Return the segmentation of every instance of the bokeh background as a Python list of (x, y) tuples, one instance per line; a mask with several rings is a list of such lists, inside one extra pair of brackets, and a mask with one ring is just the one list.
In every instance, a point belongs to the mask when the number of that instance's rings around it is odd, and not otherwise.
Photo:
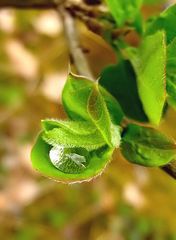
[[(63, 32), (62, 22), (55, 11), (31, 11), (8, 9), (1, 9), (0, 14), (0, 239), (6, 240), (38, 240), (42, 239), (61, 240), (176, 240), (176, 182), (159, 169), (149, 169), (132, 165), (122, 158), (117, 150), (114, 154), (112, 161), (102, 175), (91, 182), (80, 184), (66, 185), (55, 182), (42, 176), (32, 169), (30, 159), (30, 151), (40, 127), (40, 120), (44, 118), (66, 118), (61, 103), (61, 92), (67, 76), (69, 59), (68, 47)], [(111, 48), (99, 37), (88, 31), (82, 24), (78, 23), (82, 47), (86, 50), (86, 55), (94, 75), (98, 76), (100, 72), (106, 65), (115, 62), (115, 57)], [(170, 108), (160, 127), (164, 131), (176, 139), (176, 113)], [(161, 11), (169, 2), (148, 1), (143, 11), (145, 17)], [(129, 36), (130, 40), (135, 42), (134, 36)]]

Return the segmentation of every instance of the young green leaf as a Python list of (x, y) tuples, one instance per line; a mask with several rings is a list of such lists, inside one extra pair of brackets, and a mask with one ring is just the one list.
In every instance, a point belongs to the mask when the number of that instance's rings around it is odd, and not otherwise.
[(125, 22), (132, 22), (137, 19), (135, 18), (138, 16), (139, 10), (142, 4), (142, 0), (125, 0), (127, 1), (121, 0), (106, 0), (106, 1), (111, 13), (115, 20), (118, 26), (123, 26)]
[(87, 105), (88, 99), (92, 91), (93, 85), (94, 83), (89, 80), (88, 80), (83, 77), (78, 76), (71, 73), (70, 73), (68, 77), (62, 93), (62, 102), (65, 110), (69, 118), (76, 121), (79, 120), (85, 120), (90, 121), (90, 117), (87, 111)]
[(167, 44), (169, 44), (176, 36), (176, 30), (175, 26), (176, 18), (176, 4), (175, 4), (173, 5), (172, 5), (163, 12), (155, 19), (151, 22), (149, 24), (146, 31), (146, 35), (154, 34), (155, 33), (160, 30), (164, 30), (166, 33), (167, 40)]
[(75, 154), (73, 148), (70, 153), (66, 153), (67, 160), (62, 161), (60, 164), (57, 162), (57, 167), (53, 165), (52, 161), (60, 161), (57, 159), (55, 159), (55, 155), (59, 154), (58, 152), (54, 153), (53, 152), (52, 146), (48, 145), (42, 138), (41, 134), (40, 134), (31, 152), (31, 156), (33, 167), (44, 175), (55, 180), (69, 183), (85, 181), (88, 181), (102, 173), (102, 172), (110, 160), (113, 152), (113, 148), (104, 147), (99, 149), (88, 153), (85, 149), (75, 149)]
[(92, 121), (95, 125), (105, 140), (109, 146), (112, 146), (112, 140), (111, 125), (111, 121), (110, 116), (107, 109), (105, 102), (102, 96), (99, 91), (98, 86), (99, 85), (95, 85), (92, 89), (92, 91), (89, 97), (87, 104), (87, 110), (90, 117)]
[[(63, 128), (55, 128), (53, 129), (48, 131), (44, 131), (42, 135), (43, 139), (49, 144), (55, 147), (59, 145), (62, 146), (72, 148), (78, 147), (79, 148), (84, 148), (88, 150), (93, 150), (99, 148), (107, 143), (105, 141), (102, 137), (100, 133), (97, 129), (94, 128), (94, 132), (89, 133), (85, 134), (77, 133), (73, 131)], [(80, 126), (82, 125), (80, 124), (79, 124)]]
[(116, 99), (116, 98), (111, 95), (106, 89), (99, 85), (99, 89), (101, 94), (102, 95), (107, 107), (108, 111), (110, 115), (111, 120), (114, 125), (120, 125), (121, 122), (124, 116), (124, 114), (121, 107), (119, 103)]
[[(70, 118), (76, 121), (81, 119), (92, 123), (98, 130), (108, 145), (112, 147), (112, 135), (111, 128), (112, 122), (104, 98), (100, 92), (98, 84), (84, 78), (80, 77), (76, 75), (70, 74), (64, 88), (62, 97), (65, 110)], [(114, 106), (114, 102), (111, 104)], [(110, 96), (109, 99), (110, 102)]]
[(176, 146), (175, 142), (171, 139), (170, 139), (163, 134), (154, 129), (140, 126), (132, 124), (129, 124), (127, 128), (124, 132), (122, 140), (121, 149), (122, 153), (127, 160), (133, 163), (145, 166), (153, 167), (158, 166), (162, 166), (166, 164), (172, 160), (176, 157)]
[(147, 118), (143, 110), (141, 102), (138, 93), (136, 81), (136, 76), (134, 71), (129, 61), (126, 60), (122, 61), (118, 64), (109, 66), (102, 71), (99, 82), (102, 86), (110, 92), (120, 104), (122, 109), (123, 109), (124, 114), (128, 117), (134, 119), (138, 121), (147, 121)]
[(143, 105), (144, 110), (150, 121), (154, 124), (159, 124), (160, 120), (162, 116), (163, 108), (165, 103), (166, 95), (166, 53), (165, 36), (164, 32), (160, 31), (152, 35), (146, 37), (143, 41), (141, 45), (138, 50), (130, 48), (126, 49), (128, 57), (132, 63), (136, 73), (137, 77), (137, 82), (139, 95)]
[(95, 126), (91, 123), (86, 121), (73, 121), (67, 120), (63, 121), (63, 120), (50, 119), (46, 119), (41, 121), (42, 122), (42, 126), (45, 131), (47, 131), (51, 130), (55, 128), (63, 128), (73, 134), (86, 135), (90, 134), (94, 134), (96, 130)]
[(166, 77), (167, 89), (168, 98), (167, 100), (169, 104), (170, 105), (174, 108), (176, 109), (176, 38), (174, 38), (174, 40), (168, 45), (167, 50), (167, 64), (166, 73), (167, 79)]

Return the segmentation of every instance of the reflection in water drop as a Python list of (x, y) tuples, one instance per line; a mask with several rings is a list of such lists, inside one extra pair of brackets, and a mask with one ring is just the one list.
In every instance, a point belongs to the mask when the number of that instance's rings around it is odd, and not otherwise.
[(74, 174), (79, 173), (85, 170), (88, 163), (88, 157), (89, 153), (85, 149), (73, 148), (66, 148), (62, 146), (56, 146), (58, 147), (54, 147), (50, 150), (49, 155), (51, 162), (56, 168), (65, 173), (69, 173)]

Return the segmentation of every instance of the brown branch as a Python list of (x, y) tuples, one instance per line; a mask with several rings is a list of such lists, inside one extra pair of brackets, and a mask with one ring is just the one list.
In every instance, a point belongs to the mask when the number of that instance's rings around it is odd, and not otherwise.
[(84, 4), (80, 4), (80, 5), (68, 2), (68, 3), (65, 4), (65, 9), (70, 12), (73, 17), (78, 19), (86, 25), (88, 29), (98, 35), (99, 35), (104, 38), (106, 34), (107, 35), (108, 33), (109, 38), (113, 39), (117, 39), (120, 36), (125, 35), (130, 31), (135, 30), (131, 27), (125, 26), (125, 27), (117, 29), (115, 25), (109, 21), (101, 21), (101, 19), (106, 18), (107, 13), (103, 11), (102, 11), (98, 8), (88, 6)]
[(39, 8), (44, 9), (55, 8), (56, 6), (56, 5), (53, 0), (0, 0), (0, 8), (8, 7), (17, 8), (28, 9), (32, 8), (37, 9)]
[(115, 29), (113, 24), (102, 23), (102, 22), (98, 20), (107, 13), (102, 12), (99, 8), (88, 6), (85, 4), (76, 4), (72, 1), (66, 0), (58, 0), (58, 1), (56, 5), (56, 0), (0, 0), (0, 8), (6, 8), (27, 9), (56, 9), (58, 4), (62, 4), (65, 9), (71, 13), (74, 18), (77, 18), (85, 24), (89, 30), (103, 37), (108, 33), (113, 37), (111, 38), (117, 38), (118, 36), (126, 34), (127, 32), (131, 30), (131, 28), (127, 27), (126, 27), (122, 29)]
[(175, 160), (173, 161), (172, 161), (166, 165), (167, 166), (162, 167), (163, 172), (164, 171), (172, 177), (172, 178), (176, 179), (176, 160)]

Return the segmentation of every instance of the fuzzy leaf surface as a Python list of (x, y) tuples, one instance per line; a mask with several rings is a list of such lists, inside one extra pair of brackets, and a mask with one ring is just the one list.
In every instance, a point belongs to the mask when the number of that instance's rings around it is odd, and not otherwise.
[[(53, 128), (52, 130), (46, 131), (42, 134), (43, 139), (49, 144), (53, 146), (58, 146), (58, 145), (71, 148), (78, 147), (84, 148), (88, 150), (91, 150), (99, 148), (104, 145), (106, 144), (106, 143), (99, 132), (96, 128), (94, 128), (94, 132), (87, 133), (79, 131), (77, 133), (75, 130), (72, 125), (72, 129), (67, 129), (63, 127), (57, 128)], [(79, 126), (81, 126), (82, 128), (82, 126), (79, 122)], [(69, 123), (70, 125), (72, 124), (70, 123)], [(76, 130), (78, 130), (77, 127)], [(75, 122), (74, 125), (75, 127)]]
[[(100, 91), (98, 84), (91, 81), (87, 79), (80, 77), (76, 75), (70, 74), (64, 88), (62, 98), (64, 107), (68, 115), (71, 119), (76, 121), (81, 119), (88, 122), (92, 123), (98, 130), (104, 139), (107, 144), (112, 147), (112, 136), (111, 127), (112, 123), (110, 115), (106, 102), (103, 96)], [(113, 111), (116, 107), (116, 113), (119, 109), (118, 103), (115, 107), (115, 102), (111, 100), (110, 96), (108, 96), (109, 105), (113, 106)], [(123, 114), (119, 111), (119, 118), (120, 120)]]

